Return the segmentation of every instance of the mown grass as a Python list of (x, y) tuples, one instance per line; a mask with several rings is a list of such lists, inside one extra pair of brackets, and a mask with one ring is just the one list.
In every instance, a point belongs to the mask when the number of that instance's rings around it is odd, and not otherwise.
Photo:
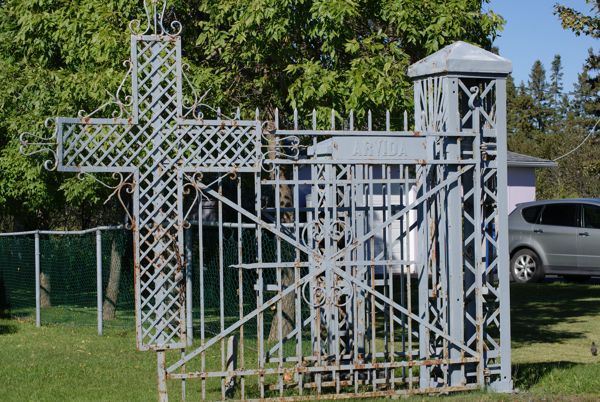
[[(135, 352), (134, 331), (130, 328), (107, 328), (103, 337), (98, 337), (94, 326), (79, 327), (64, 325), (51, 325), (37, 328), (28, 320), (0, 319), (0, 401), (141, 401), (156, 400), (156, 362), (154, 353)], [(600, 285), (563, 283), (556, 282), (533, 285), (512, 285), (513, 368), (515, 385), (521, 392), (515, 395), (499, 395), (480, 392), (439, 397), (415, 397), (416, 400), (481, 401), (578, 400), (600, 400), (600, 358), (591, 356), (589, 348), (592, 341), (600, 342)], [(188, 382), (188, 400), (199, 400), (199, 381)], [(172, 381), (169, 386), (173, 401), (180, 398), (180, 384)], [(209, 383), (208, 396), (215, 398), (219, 396), (217, 383)]]

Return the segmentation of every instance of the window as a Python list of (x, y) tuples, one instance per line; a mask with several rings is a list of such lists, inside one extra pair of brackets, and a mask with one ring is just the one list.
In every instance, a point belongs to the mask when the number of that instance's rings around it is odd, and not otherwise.
[(538, 219), (539, 214), (543, 206), (539, 205), (538, 206), (534, 206), (525, 208), (522, 210), (522, 215), (525, 221), (529, 223), (536, 223)]
[(592, 205), (583, 205), (584, 224), (586, 228), (600, 229), (600, 207)]
[(544, 225), (565, 226), (569, 226), (574, 227), (578, 226), (578, 220), (577, 218), (578, 204), (546, 204), (541, 215), (540, 223)]

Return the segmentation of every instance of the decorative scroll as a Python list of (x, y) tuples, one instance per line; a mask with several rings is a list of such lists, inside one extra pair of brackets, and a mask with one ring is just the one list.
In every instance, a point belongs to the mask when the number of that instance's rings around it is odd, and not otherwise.
[(118, 108), (112, 112), (112, 119), (121, 119), (130, 115), (133, 104), (133, 97), (130, 95), (124, 95), (123, 90), (127, 81), (131, 79), (132, 75), (132, 64), (131, 60), (125, 60), (122, 65), (127, 68), (127, 71), (120, 83), (114, 95), (113, 95), (108, 91), (105, 92), (109, 95), (110, 100), (100, 106), (93, 111), (88, 113), (84, 110), (80, 110), (78, 113), (78, 117), (84, 122), (93, 117), (100, 112), (105, 110), (111, 106), (115, 106)]
[[(57, 140), (56, 131), (53, 129), (52, 134), (48, 138), (41, 135), (25, 132), (20, 135), (20, 152), (26, 156), (32, 156), (38, 154), (49, 154), (53, 157), (45, 161), (43, 164), (46, 169), (50, 171), (57, 169), (58, 162), (56, 150)], [(48, 128), (53, 128), (54, 125), (54, 119), (47, 119), (44, 126)]]
[(302, 298), (307, 305), (313, 308), (317, 308), (322, 307), (327, 304), (336, 306), (337, 307), (344, 307), (349, 304), (352, 300), (354, 293), (353, 287), (351, 282), (344, 278), (337, 277), (335, 285), (332, 287), (328, 287), (325, 282), (325, 277), (322, 275), (311, 281), (305, 283), (302, 287)]
[(181, 23), (176, 20), (170, 21), (168, 27), (165, 27), (165, 20), (167, 8), (167, 0), (144, 0), (144, 8), (146, 16), (146, 20), (144, 26), (140, 20), (134, 20), (130, 22), (129, 27), (130, 31), (135, 35), (144, 35), (153, 34), (158, 35), (177, 36), (181, 33), (182, 27)]

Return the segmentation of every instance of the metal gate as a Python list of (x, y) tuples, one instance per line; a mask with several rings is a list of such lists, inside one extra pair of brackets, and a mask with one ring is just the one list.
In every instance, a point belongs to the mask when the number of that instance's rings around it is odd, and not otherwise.
[[(157, 351), (159, 397), (167, 400), (167, 380), (182, 379), (183, 398), (195, 387), (189, 380), (197, 378), (202, 399), (253, 399), (306, 400), (446, 392), (490, 386), (497, 391), (511, 391), (506, 184), (506, 138), (505, 81), (511, 62), (466, 43), (456, 43), (412, 66), (408, 71), (415, 81), (415, 130), (394, 130), (389, 113), (374, 122), (370, 114), (359, 123), (331, 112), (329, 129), (317, 130), (317, 114), (287, 116), (262, 122), (258, 112), (252, 121), (227, 116), (202, 104), (196, 95), (186, 104), (179, 32), (169, 32), (162, 24), (163, 7), (154, 1), (148, 5), (148, 29), (132, 34), (128, 79), (132, 86), (130, 104), (115, 97), (118, 117), (98, 118), (93, 114), (55, 120), (55, 134), (48, 140), (33, 139), (26, 133), (22, 137), (24, 152), (37, 153), (51, 146), (55, 159), (46, 166), (63, 171), (86, 173), (113, 172), (118, 181), (113, 194), (120, 198), (124, 190), (132, 195), (131, 223), (135, 241), (137, 347)], [(190, 232), (192, 217), (198, 221), (197, 231)], [(202, 111), (214, 112), (214, 120), (206, 119)], [(196, 238), (198, 247), (183, 247)], [(209, 269), (206, 259), (216, 262)]]

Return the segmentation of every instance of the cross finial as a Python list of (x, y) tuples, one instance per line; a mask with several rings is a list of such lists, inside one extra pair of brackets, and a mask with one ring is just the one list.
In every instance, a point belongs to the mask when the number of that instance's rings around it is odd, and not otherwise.
[(149, 34), (160, 35), (177, 36), (181, 33), (182, 27), (181, 23), (176, 20), (170, 22), (166, 28), (164, 24), (165, 11), (166, 13), (167, 0), (143, 0), (144, 7), (147, 21), (145, 27), (142, 27), (141, 21), (136, 19), (130, 22), (129, 27), (131, 32), (136, 35), (145, 35)]

